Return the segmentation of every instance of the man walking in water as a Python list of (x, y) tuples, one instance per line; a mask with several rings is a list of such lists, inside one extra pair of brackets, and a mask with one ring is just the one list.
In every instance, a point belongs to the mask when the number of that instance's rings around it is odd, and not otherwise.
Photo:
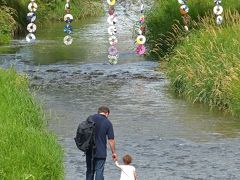
[(86, 153), (86, 163), (87, 167), (86, 176), (86, 180), (94, 180), (94, 173), (95, 175), (95, 180), (104, 180), (104, 167), (107, 155), (107, 140), (108, 138), (108, 142), (111, 149), (112, 155), (113, 160), (116, 161), (117, 160), (117, 156), (116, 152), (115, 147), (114, 133), (112, 124), (108, 119), (109, 114), (110, 112), (109, 108), (105, 106), (101, 106), (98, 110), (98, 114), (92, 115), (92, 119), (95, 123), (96, 135), (95, 133), (96, 141), (96, 148), (93, 161), (92, 163), (92, 152), (91, 150)]

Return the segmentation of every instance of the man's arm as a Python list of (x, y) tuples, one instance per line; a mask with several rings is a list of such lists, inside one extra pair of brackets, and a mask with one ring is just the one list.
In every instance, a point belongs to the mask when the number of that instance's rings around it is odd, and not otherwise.
[(117, 161), (117, 156), (115, 148), (115, 140), (113, 139), (109, 139), (108, 142), (111, 149), (112, 155), (112, 159), (115, 161)]

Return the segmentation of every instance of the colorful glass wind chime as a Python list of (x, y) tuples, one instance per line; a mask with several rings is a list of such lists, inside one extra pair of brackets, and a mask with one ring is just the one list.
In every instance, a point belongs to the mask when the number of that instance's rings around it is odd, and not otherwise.
[(117, 14), (116, 14), (114, 5), (116, 4), (116, 0), (107, 0), (107, 2), (109, 6), (108, 12), (109, 16), (108, 15), (107, 21), (109, 25), (108, 29), (109, 39), (108, 38), (110, 46), (108, 49), (108, 59), (110, 64), (117, 64), (119, 56), (118, 54), (118, 50), (117, 50), (116, 46), (118, 42), (117, 35), (116, 37), (117, 31), (117, 29), (115, 25), (116, 25), (117, 21)]
[(140, 17), (138, 22), (137, 23), (137, 27), (136, 32), (137, 30), (136, 35), (137, 33), (136, 42), (136, 48), (135, 50), (136, 54), (140, 55), (144, 55), (146, 52), (146, 47), (144, 45), (146, 41), (146, 37), (144, 36), (146, 31), (145, 21), (144, 10), (144, 4), (143, 0), (141, 0), (140, 13)]
[(38, 6), (36, 2), (34, 1), (36, 0), (31, 0), (31, 1), (28, 5), (28, 10), (30, 11), (27, 15), (27, 20), (28, 22), (27, 29), (29, 33), (27, 34), (26, 39), (27, 42), (34, 42), (36, 40), (36, 36), (34, 34), (37, 28), (36, 24), (34, 23), (36, 19), (36, 13)]
[(223, 7), (221, 6), (221, 2), (223, 1), (219, 0), (214, 0), (215, 6), (213, 9), (213, 11), (216, 17), (216, 23), (219, 25), (221, 25), (223, 21), (222, 12), (223, 14)]
[(180, 12), (182, 16), (184, 25), (184, 29), (187, 31), (189, 31), (190, 17), (188, 13), (189, 13), (189, 8), (187, 4), (187, 0), (178, 0), (178, 2), (181, 6), (180, 7)]
[(65, 45), (71, 45), (73, 41), (73, 39), (70, 34), (72, 34), (73, 30), (72, 26), (70, 25), (73, 20), (73, 16), (70, 13), (71, 8), (70, 4), (70, 0), (66, 0), (65, 9), (65, 13), (66, 13), (64, 17), (64, 21), (67, 23), (64, 27), (64, 33), (68, 34), (65, 36), (63, 41)]

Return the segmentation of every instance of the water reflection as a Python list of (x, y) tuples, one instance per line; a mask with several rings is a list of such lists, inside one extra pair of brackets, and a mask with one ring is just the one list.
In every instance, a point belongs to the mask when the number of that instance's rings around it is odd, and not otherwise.
[[(56, 23), (50, 24), (44, 27), (38, 28), (38, 32), (35, 34), (38, 38), (35, 43), (27, 44), (21, 36), (18, 40), (13, 41), (12, 45), (4, 48), (5, 47), (0, 48), (0, 52), (5, 53), (9, 53), (10, 52), (18, 54), (21, 56), (22, 61), (35, 63), (35, 65), (52, 64), (87, 63), (108, 62), (107, 56), (108, 54), (107, 50), (109, 46), (108, 41), (107, 26), (108, 28), (107, 19), (106, 15), (98, 18), (89, 18), (80, 22), (73, 22), (74, 34), (72, 34), (73, 42), (71, 46), (66, 46), (63, 42), (64, 35), (63, 30), (63, 22)], [(118, 32), (118, 38), (119, 42), (117, 46), (120, 53), (119, 63), (123, 63), (134, 62), (138, 61), (143, 58), (135, 55), (134, 48), (134, 41), (132, 37), (132, 30), (134, 21), (130, 19), (126, 18), (126, 16), (121, 16), (122, 11), (120, 5), (116, 11), (119, 11), (118, 22), (117, 26)]]

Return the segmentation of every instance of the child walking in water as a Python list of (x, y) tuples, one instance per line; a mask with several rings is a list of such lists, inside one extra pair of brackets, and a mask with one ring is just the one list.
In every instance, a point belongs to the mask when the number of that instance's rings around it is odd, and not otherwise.
[(136, 171), (134, 166), (130, 165), (132, 161), (132, 157), (129, 155), (125, 155), (123, 158), (124, 165), (119, 165), (118, 161), (115, 161), (115, 165), (121, 170), (121, 175), (120, 180), (137, 180), (137, 178)]

